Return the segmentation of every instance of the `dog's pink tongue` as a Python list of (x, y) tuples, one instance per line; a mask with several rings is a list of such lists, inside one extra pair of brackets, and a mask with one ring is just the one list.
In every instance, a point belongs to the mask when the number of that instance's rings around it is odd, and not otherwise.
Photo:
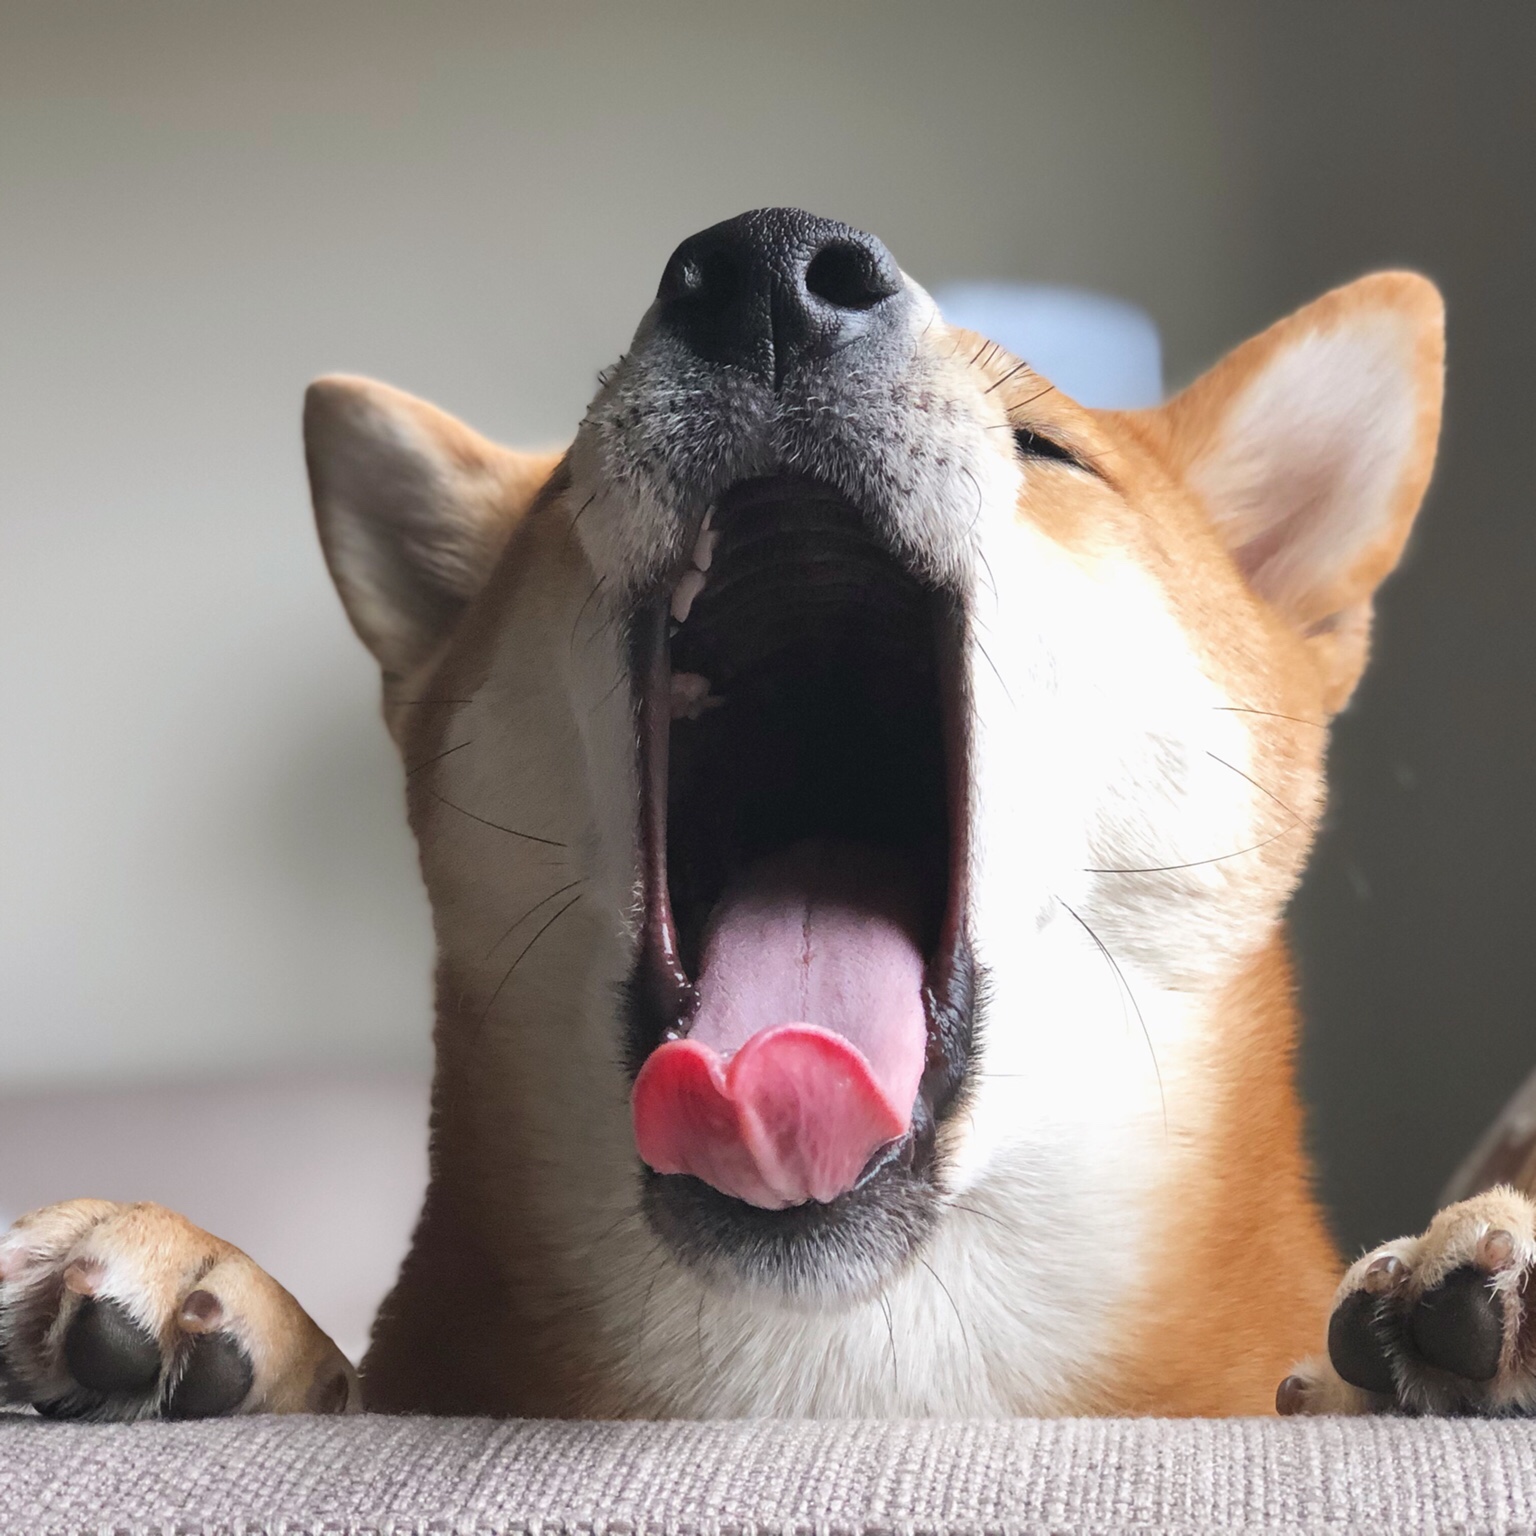
[(631, 1097), (636, 1141), (640, 1157), (658, 1173), (690, 1173), (728, 1194), (769, 1210), (834, 1198), (851, 1187), (875, 1151), (908, 1131), (924, 1063), (926, 1039), (915, 881), (903, 861), (879, 850), (856, 845), (806, 842), (762, 861), (716, 906), (706, 935), (697, 984), (699, 1000), (688, 1037), (661, 1045), (644, 1063)]

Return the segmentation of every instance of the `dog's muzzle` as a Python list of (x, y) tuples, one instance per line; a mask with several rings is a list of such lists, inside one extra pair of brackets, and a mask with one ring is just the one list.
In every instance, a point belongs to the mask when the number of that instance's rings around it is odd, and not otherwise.
[(907, 436), (934, 430), (927, 415), (906, 411), (908, 380), (924, 399), (917, 348), (922, 296), (879, 242), (845, 224), (770, 208), (709, 228), (680, 245), (591, 433), (624, 485), (650, 488), (629, 503), (634, 602), (629, 630), (639, 720), (643, 926), (628, 1015), (633, 1124), (651, 1222), (678, 1254), (711, 1269), (721, 1262), (790, 1284), (860, 1288), (912, 1246), (931, 1218), (937, 1124), (953, 1109), (967, 1069), (977, 993), (966, 933), (969, 776), (965, 591), (895, 531), (929, 493), (908, 475)]

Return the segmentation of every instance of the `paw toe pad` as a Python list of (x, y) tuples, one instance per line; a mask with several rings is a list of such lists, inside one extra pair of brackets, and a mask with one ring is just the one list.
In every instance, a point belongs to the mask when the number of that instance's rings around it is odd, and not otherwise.
[(64, 1338), (64, 1357), (71, 1376), (82, 1388), (107, 1396), (133, 1395), (146, 1391), (155, 1383), (161, 1368), (160, 1348), (155, 1337), (134, 1320), (123, 1306), (112, 1300), (89, 1296), (82, 1298)]
[(1394, 1394), (1396, 1385), (1378, 1316), (1380, 1304), (1377, 1297), (1366, 1290), (1359, 1290), (1346, 1297), (1334, 1311), (1328, 1327), (1328, 1349), (1334, 1368), (1343, 1380), (1366, 1391), (1382, 1394)]
[(207, 1333), (196, 1336), (188, 1351), (184, 1369), (168, 1395), (164, 1409), (166, 1417), (187, 1419), (219, 1416), (230, 1412), (239, 1405), (251, 1390), (254, 1375), (250, 1359), (237, 1341), (229, 1333)]
[(1504, 1312), (1483, 1271), (1468, 1264), (1453, 1271), (1437, 1286), (1422, 1294), (1409, 1317), (1409, 1335), (1417, 1352), (1427, 1364), (1471, 1381), (1487, 1382), (1497, 1374), (1502, 1353), (1504, 1328)]

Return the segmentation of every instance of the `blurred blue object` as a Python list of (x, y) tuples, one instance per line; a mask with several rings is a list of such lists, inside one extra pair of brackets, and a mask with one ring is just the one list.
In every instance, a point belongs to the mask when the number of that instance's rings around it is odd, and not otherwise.
[(976, 331), (1006, 348), (1083, 405), (1099, 408), (1132, 409), (1159, 404), (1163, 394), (1161, 349), (1158, 329), (1149, 316), (1132, 304), (1104, 295), (1062, 287), (993, 282), (947, 284), (933, 295), (947, 322)]

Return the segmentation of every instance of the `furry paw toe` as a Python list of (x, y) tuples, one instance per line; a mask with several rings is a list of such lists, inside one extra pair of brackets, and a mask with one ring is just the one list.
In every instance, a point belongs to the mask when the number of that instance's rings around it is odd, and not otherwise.
[(77, 1419), (197, 1418), (263, 1411), (344, 1412), (359, 1406), (358, 1381), (349, 1363), (288, 1295), (244, 1254), (160, 1206), (77, 1201), (34, 1212), (0, 1239), (0, 1382), (9, 1401), (30, 1404), (47, 1417)]
[(1328, 1326), (1326, 1360), (1300, 1367), (1280, 1385), (1275, 1405), (1280, 1413), (1397, 1412), (1440, 1414), (1522, 1415), (1536, 1411), (1536, 1357), (1530, 1348), (1527, 1281), (1536, 1261), (1536, 1210), (1527, 1198), (1502, 1186), (1440, 1212), (1424, 1235), (1396, 1241), (1362, 1258), (1344, 1276)]

